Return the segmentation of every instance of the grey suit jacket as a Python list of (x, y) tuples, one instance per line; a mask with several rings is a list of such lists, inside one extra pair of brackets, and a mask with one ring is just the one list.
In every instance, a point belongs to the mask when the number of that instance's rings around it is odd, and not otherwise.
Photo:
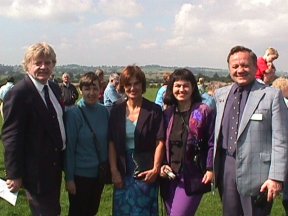
[[(288, 158), (288, 111), (281, 92), (271, 87), (268, 87), (256, 81), (252, 87), (245, 106), (240, 124), (239, 124), (236, 152), (236, 181), (239, 194), (251, 196), (256, 195), (259, 191), (261, 186), (267, 179), (271, 179), (283, 182), (287, 172)], [(225, 105), (232, 85), (217, 90), (215, 96), (217, 108), (217, 113), (215, 126), (214, 159), (215, 180), (219, 173), (220, 164), (219, 159), (220, 155), (221, 143), (219, 140), (220, 136), (222, 119), (223, 119)]]

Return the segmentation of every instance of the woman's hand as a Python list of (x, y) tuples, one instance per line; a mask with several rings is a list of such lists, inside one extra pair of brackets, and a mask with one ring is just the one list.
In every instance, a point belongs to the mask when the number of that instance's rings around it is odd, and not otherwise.
[(162, 165), (160, 171), (160, 176), (164, 178), (169, 178), (167, 174), (169, 172), (173, 172), (170, 166), (168, 165)]
[(203, 178), (202, 179), (202, 183), (206, 184), (211, 183), (214, 177), (214, 173), (211, 171), (206, 171), (206, 172)]
[(76, 186), (74, 181), (67, 181), (66, 184), (66, 190), (67, 190), (69, 194), (75, 195), (76, 193)]
[(114, 170), (112, 171), (111, 169), (112, 181), (113, 185), (114, 183), (115, 188), (120, 189), (124, 187), (124, 183), (121, 176), (120, 172), (118, 170)]
[(148, 184), (154, 183), (156, 180), (159, 174), (159, 168), (157, 169), (158, 168), (153, 168), (153, 169), (142, 172), (137, 175), (137, 179), (138, 177), (140, 181), (141, 180)]

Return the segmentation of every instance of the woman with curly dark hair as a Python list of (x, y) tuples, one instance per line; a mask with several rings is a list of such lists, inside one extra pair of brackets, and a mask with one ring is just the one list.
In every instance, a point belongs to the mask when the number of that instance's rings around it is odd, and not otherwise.
[(190, 70), (185, 69), (176, 69), (172, 74), (168, 85), (164, 102), (169, 106), (164, 112), (164, 121), (166, 129), (166, 164), (161, 167), (160, 176), (163, 177), (161, 185), (161, 194), (163, 198), (168, 215), (173, 216), (189, 216), (194, 215), (204, 193), (210, 190), (210, 186), (213, 176), (212, 168), (213, 164), (213, 139), (215, 114), (213, 110), (203, 103), (197, 86), (197, 82), (194, 76)]

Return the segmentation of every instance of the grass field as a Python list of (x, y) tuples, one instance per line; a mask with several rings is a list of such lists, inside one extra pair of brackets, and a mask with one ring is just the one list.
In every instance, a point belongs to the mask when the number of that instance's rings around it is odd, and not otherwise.
[[(0, 216), (26, 216), (30, 215), (30, 213), (26, 199), (22, 189), (19, 194), (17, 202), (15, 207), (14, 207), (2, 199), (0, 199)], [(218, 193), (216, 191), (214, 196), (211, 192), (204, 195), (198, 210), (196, 214), (198, 216), (218, 216), (222, 215), (221, 209), (221, 205)], [(101, 216), (107, 216), (111, 215), (112, 197), (112, 186), (106, 186), (102, 195), (102, 197), (98, 215)], [(62, 214), (63, 216), (67, 215), (69, 202), (68, 202), (67, 193), (62, 185), (61, 200)], [(284, 215), (284, 211), (281, 202), (281, 197), (276, 199), (273, 207), (271, 215), (276, 216), (280, 216)], [(0, 147), (0, 176), (2, 179), (5, 175), (4, 171), (3, 154), (3, 146), (1, 140)], [(157, 89), (147, 89), (145, 97), (151, 100), (154, 100)], [(2, 125), (2, 119), (1, 120), (0, 124)], [(161, 208), (160, 210), (160, 216), (161, 214)], [(159, 201), (160, 205), (162, 203)]]

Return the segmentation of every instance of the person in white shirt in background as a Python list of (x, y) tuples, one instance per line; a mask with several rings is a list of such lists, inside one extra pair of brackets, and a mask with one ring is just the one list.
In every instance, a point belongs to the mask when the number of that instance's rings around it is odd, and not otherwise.
[(11, 90), (14, 85), (14, 83), (15, 81), (13, 76), (8, 76), (6, 84), (5, 83), (2, 87), (1, 85), (0, 92), (0, 109), (1, 115), (3, 118), (3, 101), (6, 94)]

